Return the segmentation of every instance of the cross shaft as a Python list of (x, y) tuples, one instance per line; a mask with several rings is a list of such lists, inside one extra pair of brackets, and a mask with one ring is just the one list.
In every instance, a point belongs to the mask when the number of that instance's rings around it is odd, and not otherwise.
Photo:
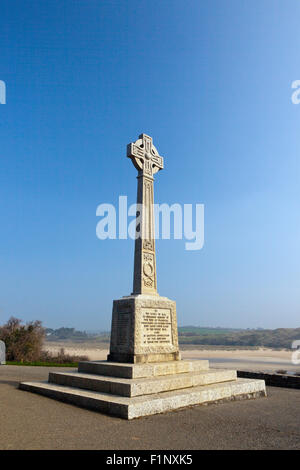
[(134, 165), (138, 172), (137, 205), (139, 214), (136, 224), (136, 232), (134, 266), (133, 294), (146, 294), (157, 295), (157, 286), (154, 225), (154, 212), (153, 207), (154, 203), (153, 184), (154, 180), (153, 175), (163, 168), (163, 159), (154, 146), (151, 137), (145, 134), (141, 134), (136, 142), (128, 144), (127, 149), (127, 157), (131, 158)]

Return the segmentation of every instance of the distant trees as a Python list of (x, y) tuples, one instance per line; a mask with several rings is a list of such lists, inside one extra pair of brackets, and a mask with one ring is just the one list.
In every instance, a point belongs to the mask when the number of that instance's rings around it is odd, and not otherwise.
[(75, 328), (61, 327), (62, 328), (55, 329), (47, 328), (45, 331), (47, 339), (47, 341), (74, 340), (85, 340), (89, 338), (89, 335), (85, 332), (75, 330)]
[(45, 334), (41, 321), (33, 321), (26, 324), (22, 324), (22, 320), (12, 317), (11, 317), (6, 324), (0, 327), (0, 339), (4, 341), (6, 345), (6, 359), (9, 361), (19, 361), (23, 362), (28, 361), (38, 361), (42, 354), (42, 348)]

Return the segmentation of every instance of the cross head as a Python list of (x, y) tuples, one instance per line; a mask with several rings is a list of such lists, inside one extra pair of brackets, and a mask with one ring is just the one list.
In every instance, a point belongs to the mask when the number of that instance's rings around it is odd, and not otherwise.
[(141, 134), (136, 142), (128, 144), (127, 149), (127, 157), (131, 159), (136, 169), (144, 176), (148, 176), (152, 177), (158, 171), (163, 169), (163, 157), (160, 156), (157, 150), (153, 144), (151, 137), (145, 134)]

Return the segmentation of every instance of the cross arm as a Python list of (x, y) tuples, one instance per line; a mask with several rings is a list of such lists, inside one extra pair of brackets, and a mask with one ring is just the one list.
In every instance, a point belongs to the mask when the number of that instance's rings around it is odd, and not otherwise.
[(143, 163), (144, 153), (142, 149), (134, 143), (131, 143), (127, 145), (127, 157), (131, 159), (134, 165), (137, 170), (142, 170), (143, 168)]

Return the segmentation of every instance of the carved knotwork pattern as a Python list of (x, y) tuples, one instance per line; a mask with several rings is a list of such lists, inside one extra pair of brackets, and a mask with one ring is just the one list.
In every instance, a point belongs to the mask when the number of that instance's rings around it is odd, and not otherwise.
[(150, 161), (145, 161), (144, 164), (144, 173), (147, 175), (152, 176), (152, 166)]
[(149, 287), (149, 288), (153, 287), (153, 279), (146, 276), (143, 277), (143, 282), (145, 286), (145, 287)]
[(154, 251), (154, 247), (153, 240), (144, 240), (143, 243), (143, 248), (149, 250)]

